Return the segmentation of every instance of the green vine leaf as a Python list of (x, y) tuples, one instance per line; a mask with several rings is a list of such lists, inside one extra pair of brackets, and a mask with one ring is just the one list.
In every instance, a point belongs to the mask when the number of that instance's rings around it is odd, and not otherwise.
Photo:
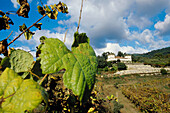
[(58, 15), (58, 11), (55, 9), (54, 8), (52, 15), (53, 13), (53, 19), (55, 19), (56, 20)]
[(42, 23), (38, 23), (34, 25), (34, 26), (40, 30), (41, 30), (41, 27)]
[(37, 6), (38, 12), (42, 15), (46, 14), (45, 13), (45, 9), (44, 11), (43, 7), (39, 6)]
[(17, 0), (17, 1), (20, 5), (20, 7), (16, 13), (19, 15), (17, 16), (21, 16), (27, 18), (28, 18), (28, 14), (30, 10), (30, 7), (28, 3), (27, 4), (27, 0)]
[(19, 73), (20, 72), (27, 72), (32, 69), (33, 63), (33, 56), (29, 53), (23, 50), (16, 50), (12, 51), (10, 58), (11, 70), (12, 68), (15, 72)]
[(0, 30), (5, 29), (3, 30), (10, 29), (10, 25), (8, 24), (10, 24), (14, 25), (13, 21), (3, 12), (0, 10), (0, 15), (3, 17), (0, 17)]
[(52, 12), (50, 8), (46, 5), (45, 12), (46, 10), (46, 13), (50, 19), (53, 19)]
[(4, 56), (8, 56), (8, 52), (7, 48), (8, 46), (7, 39), (3, 39), (5, 40), (0, 41), (0, 54), (4, 54)]
[(42, 15), (46, 14), (50, 19), (55, 19), (56, 21), (58, 14), (58, 12), (66, 13), (67, 15), (68, 11), (68, 8), (66, 4), (60, 2), (56, 5), (57, 4), (51, 5), (50, 4), (51, 10), (47, 5), (42, 7), (41, 6), (37, 6), (38, 10), (38, 12)]
[[(26, 30), (28, 31), (24, 32), (24, 35), (26, 40), (30, 40), (35, 33), (31, 32), (30, 30)], [(22, 26), (19, 26), (19, 30), (22, 32), (27, 29), (27, 27), (24, 23)], [(42, 23), (37, 23), (39, 24), (35, 24), (35, 27), (39, 28), (40, 30), (41, 28)]]
[(65, 13), (68, 13), (68, 9), (67, 5), (61, 2), (60, 2), (56, 5), (55, 3), (54, 6), (59, 12)]
[[(48, 100), (48, 95), (42, 87), (38, 85), (35, 81), (28, 79), (24, 80), (17, 74), (12, 70), (8, 68), (7, 67), (0, 77), (0, 100), (2, 100), (0, 104), (0, 111), (5, 112), (23, 113), (26, 111), (31, 112), (40, 105), (43, 100), (46, 104), (47, 106)], [(45, 108), (48, 106), (44, 107)]]
[(30, 40), (35, 33), (34, 33), (29, 30), (25, 32), (24, 35), (26, 40)]
[(41, 36), (40, 39), (41, 44), (37, 47), (36, 56), (36, 57), (40, 57), (39, 56), (41, 52), (41, 48), (44, 43), (44, 40), (48, 38), (44, 36)]
[(44, 36), (41, 36), (40, 39), (41, 44), (44, 44), (44, 40), (48, 38)]
[(22, 32), (27, 29), (27, 27), (24, 23), (22, 26), (19, 26), (19, 30)]
[(97, 61), (95, 53), (93, 49), (89, 44), (89, 39), (86, 35), (85, 33), (81, 34), (75, 33), (75, 40), (72, 47), (72, 51), (71, 51), (65, 46), (63, 42), (58, 39), (50, 38), (49, 39), (45, 39), (44, 43), (41, 48), (41, 52), (40, 56), (41, 60), (41, 66), (43, 74), (46, 74), (53, 73), (62, 69), (66, 69), (66, 72), (64, 73), (63, 80), (65, 86), (73, 91), (75, 95), (78, 95), (80, 100), (82, 102), (88, 99), (93, 88), (95, 81), (95, 76), (97, 68)]

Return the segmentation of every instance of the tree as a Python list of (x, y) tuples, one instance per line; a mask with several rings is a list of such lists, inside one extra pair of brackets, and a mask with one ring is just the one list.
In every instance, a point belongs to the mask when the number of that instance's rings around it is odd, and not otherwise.
[(117, 63), (118, 70), (126, 70), (127, 68), (127, 66), (123, 63)]
[(132, 55), (132, 61), (134, 62), (138, 62), (140, 58), (139, 56)]
[(97, 56), (98, 64), (98, 68), (105, 68), (107, 66), (107, 62), (103, 56)]
[(104, 52), (103, 54), (102, 52), (102, 57), (106, 58), (104, 59), (106, 60), (107, 59), (109, 54), (111, 53), (109, 52)]
[(124, 54), (120, 51), (119, 50), (117, 56), (122, 57), (124, 57)]

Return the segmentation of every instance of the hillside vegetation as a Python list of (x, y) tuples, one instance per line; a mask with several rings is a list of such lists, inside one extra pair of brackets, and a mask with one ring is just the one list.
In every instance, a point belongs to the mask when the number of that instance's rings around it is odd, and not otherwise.
[(157, 49), (159, 50), (154, 50), (150, 52), (142, 54), (132, 54), (132, 60), (135, 62), (143, 62), (144, 64), (148, 64), (153, 66), (156, 67), (161, 67), (170, 66), (170, 47), (166, 47), (168, 48)]

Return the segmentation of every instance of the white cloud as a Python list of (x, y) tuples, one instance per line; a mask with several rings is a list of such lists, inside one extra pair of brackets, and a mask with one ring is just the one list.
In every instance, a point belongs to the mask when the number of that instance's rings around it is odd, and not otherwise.
[[(35, 47), (34, 48), (40, 44), (40, 41), (39, 40), (41, 36), (46, 36), (48, 38), (57, 38), (61, 40), (62, 41), (64, 41), (65, 34), (66, 30), (62, 29), (59, 27), (54, 30), (61, 31), (63, 31), (59, 33), (57, 32), (52, 32), (49, 30), (37, 30), (35, 31), (35, 35), (33, 35), (32, 39), (28, 40), (25, 39), (24, 35), (21, 36), (17, 41), (21, 42), (19, 43), (27, 44), (31, 47)], [(72, 30), (76, 28), (74, 26), (73, 29), (68, 29), (67, 35), (66, 36), (65, 45), (70, 49), (73, 42), (74, 36), (73, 38), (74, 34), (74, 30)], [(21, 32), (17, 31), (19, 32), (15, 32), (15, 36), (13, 37), (19, 36), (17, 35)]]
[[(123, 18), (125, 16), (128, 14), (128, 10), (130, 7), (132, 1), (128, 1), (120, 0), (119, 1), (115, 0), (104, 0), (106, 1), (100, 0), (90, 0), (92, 1), (86, 0), (84, 3), (82, 17), (80, 26), (80, 30), (85, 31), (87, 34), (91, 39), (91, 44), (92, 44), (96, 47), (104, 47), (107, 40), (112, 40), (110, 41), (117, 40), (115, 41), (120, 40), (126, 39), (127, 35), (127, 26)], [(70, 1), (68, 0), (63, 0), (68, 6), (69, 10), (69, 14), (68, 14), (71, 18), (68, 20), (61, 22), (63, 21), (58, 22), (61, 24), (73, 24), (78, 22), (80, 11), (81, 1), (79, 0)], [(50, 5), (58, 2), (57, 0), (48, 0), (47, 4)]]
[[(58, 39), (63, 40), (64, 34), (56, 33), (52, 32), (49, 30), (37, 30), (33, 33), (35, 33), (35, 35), (33, 35), (32, 39), (28, 40), (25, 39), (24, 35), (23, 35), (17, 40), (19, 41), (29, 43), (29, 45), (33, 45), (37, 46), (41, 43), (40, 42), (39, 40), (41, 36), (46, 36), (48, 38), (60, 38)], [(18, 32), (15, 34), (17, 35), (20, 33)]]
[(18, 4), (17, 0), (11, 0), (11, 1), (14, 5), (15, 8), (18, 8), (19, 4)]
[[(18, 8), (19, 6), (19, 2), (18, 4), (17, 0), (12, 0), (10, 1), (14, 4), (14, 8)], [(33, 2), (31, 1), (33, 0), (28, 0), (29, 3)]]
[(129, 37), (130, 40), (137, 40), (135, 39), (139, 40), (142, 44), (152, 43), (154, 39), (154, 37), (152, 33), (149, 29), (145, 29), (142, 33), (134, 32), (132, 32), (132, 33)]
[[(106, 1), (100, 0), (85, 0), (84, 3), (83, 9), (82, 18), (80, 26), (80, 30), (86, 32), (87, 34), (91, 39), (91, 44), (96, 48), (104, 48), (107, 44), (109, 41), (116, 42), (122, 41), (128, 39), (130, 34), (131, 39), (138, 39), (139, 41), (140, 42), (145, 43), (149, 43), (153, 42), (154, 38), (154, 33), (145, 28), (154, 24), (151, 22), (150, 18), (157, 15), (165, 9), (169, 7), (168, 4), (170, 4), (170, 0), (127, 0), (129, 1), (123, 0), (104, 0)], [(78, 22), (80, 10), (81, 2), (81, 0), (74, 0), (74, 2), (69, 0), (64, 0), (61, 2), (65, 2), (68, 6), (70, 19), (66, 20), (60, 21), (57, 23), (64, 25), (64, 24), (71, 25), (71, 27), (70, 28)], [(134, 31), (129, 31), (128, 27), (132, 27), (130, 26), (135, 26), (140, 29), (145, 31), (141, 32), (143, 33), (138, 33), (138, 31), (134, 32)], [(53, 4), (58, 2), (58, 0), (48, 0), (47, 3), (48, 5)], [(131, 32), (135, 35), (131, 36)]]
[(95, 49), (95, 51), (97, 55), (101, 55), (103, 52), (112, 52), (116, 54), (119, 52), (117, 51), (120, 51), (124, 53), (144, 53), (148, 52), (148, 50), (141, 48), (134, 48), (131, 46), (121, 46), (117, 43), (107, 43), (106, 47), (105, 48)]
[(153, 41), (149, 46), (150, 49), (153, 50), (162, 48), (169, 47), (170, 45), (170, 41), (158, 40), (157, 41)]
[(170, 41), (165, 41), (161, 39), (157, 38), (159, 39), (156, 39), (152, 32), (148, 29), (145, 29), (142, 33), (134, 32), (129, 36), (129, 40), (139, 40), (134, 42), (136, 43), (136, 44), (141, 46), (142, 44), (142, 46), (148, 48), (146, 49), (152, 50), (161, 48), (168, 47), (170, 45)]
[(170, 17), (168, 14), (167, 16), (166, 14), (165, 19), (164, 21), (160, 21), (155, 24), (155, 26), (154, 26), (157, 31), (156, 34), (161, 36), (166, 35), (170, 35)]
[(138, 16), (132, 13), (128, 16), (127, 22), (129, 27), (134, 26), (139, 27), (137, 28), (143, 29), (148, 26), (153, 24), (149, 19), (149, 18), (142, 16)]
[(145, 29), (145, 27), (151, 26), (153, 24), (151, 20), (149, 19), (155, 16), (161, 12), (166, 9), (166, 11), (168, 11), (170, 2), (170, 0), (134, 0), (133, 3), (133, 7), (130, 8), (131, 12), (127, 19), (128, 26), (135, 26), (139, 28), (140, 29)]
[[(153, 31), (145, 28), (152, 25), (151, 18), (162, 12), (164, 9), (166, 12), (170, 12), (170, 8), (168, 8), (170, 4), (170, 0), (104, 0), (85, 0), (84, 3), (82, 17), (80, 27), (80, 32), (86, 32), (88, 37), (90, 38), (91, 45), (95, 48), (97, 53), (99, 53), (109, 50), (109, 44), (113, 45), (118, 48), (114, 51), (126, 50), (128, 52), (146, 52), (146, 49), (139, 48), (135, 48), (131, 46), (122, 46), (121, 48), (117, 42), (123, 41), (128, 39), (132, 41), (136, 41), (135, 44), (141, 47), (143, 46), (149, 48), (156, 48), (158, 43), (168, 44), (170, 43), (162, 40), (157, 40)], [(57, 22), (63, 26), (66, 25), (69, 30), (67, 34), (66, 43), (67, 47), (70, 47), (73, 41), (73, 35), (76, 30), (76, 23), (78, 23), (79, 16), (81, 3), (81, 0), (61, 0), (68, 5), (69, 11), (68, 17), (71, 17), (67, 20), (59, 21)], [(40, 30), (42, 31), (36, 30), (33, 39), (27, 42), (31, 45), (35, 46), (40, 45), (39, 38), (44, 35), (48, 37), (58, 38), (63, 41), (65, 30), (67, 29), (59, 27), (58, 28), (54, 28), (58, 33), (47, 30)], [(157, 33), (161, 34), (164, 29), (169, 30), (161, 23), (163, 27), (157, 27)], [(58, 3), (58, 0), (48, 0), (46, 5), (54, 4)], [(132, 26), (136, 26), (139, 30), (135, 31), (128, 29)], [(23, 36), (18, 40), (26, 42)], [(116, 42), (112, 44), (110, 42)], [(16, 0), (14, 4), (15, 6)], [(159, 22), (156, 24), (160, 24)], [(10, 0), (13, 1), (15, 0)]]

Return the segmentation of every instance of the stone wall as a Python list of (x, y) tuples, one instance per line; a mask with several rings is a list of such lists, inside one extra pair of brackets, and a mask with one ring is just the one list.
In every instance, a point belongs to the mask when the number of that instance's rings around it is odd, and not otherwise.
[[(130, 64), (126, 64), (128, 68), (126, 69), (128, 70), (117, 71), (119, 72), (114, 73), (114, 75), (120, 75), (135, 74), (151, 74), (155, 73), (160, 74), (160, 72), (161, 68), (156, 68), (149, 66), (151, 65), (147, 65), (139, 64), (141, 65), (137, 64), (138, 65), (132, 64), (134, 65)], [(163, 68), (166, 70), (169, 72), (170, 72), (170, 68)]]

